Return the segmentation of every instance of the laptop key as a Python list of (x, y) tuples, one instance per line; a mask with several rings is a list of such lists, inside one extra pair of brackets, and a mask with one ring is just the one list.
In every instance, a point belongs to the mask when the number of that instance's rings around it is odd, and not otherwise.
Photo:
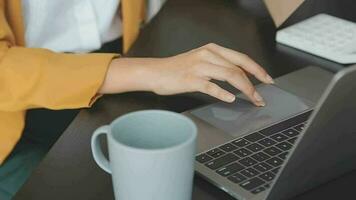
[(244, 148), (240, 148), (242, 149), (239, 149), (233, 152), (235, 153), (235, 154), (243, 158), (244, 157), (245, 157), (252, 154), (252, 152)]
[(213, 159), (213, 158), (206, 154), (202, 154), (197, 156), (196, 155), (196, 160), (201, 163), (204, 163), (209, 161)]
[(239, 147), (237, 147), (230, 143), (226, 143), (228, 144), (225, 144), (221, 146), (220, 145), (220, 149), (221, 149), (227, 152), (230, 152), (237, 149)]
[(298, 131), (298, 132), (302, 132), (305, 126), (305, 124), (303, 123), (301, 124), (300, 124), (294, 127), (294, 129)]
[(213, 149), (207, 152), (207, 154), (215, 158), (219, 157), (225, 154), (225, 151), (224, 153), (221, 149), (217, 148), (214, 148), (216, 149)]
[(253, 194), (257, 194), (265, 190), (265, 188), (263, 187), (259, 187), (251, 191)]
[(266, 147), (272, 146), (273, 145), (277, 143), (273, 140), (269, 138), (265, 138), (261, 140), (258, 142), (258, 143)]
[(275, 174), (274, 174), (271, 172), (267, 172), (265, 173), (260, 175), (259, 177), (266, 181), (271, 181), (275, 178)]
[(268, 154), (268, 155), (273, 156), (280, 154), (282, 151), (274, 147), (270, 147), (264, 150), (263, 151)]
[(239, 164), (240, 163), (245, 166), (248, 167), (249, 167), (257, 163), (258, 162), (253, 159), (249, 157), (246, 157), (246, 158), (239, 160)]
[(293, 145), (289, 144), (291, 143), (285, 142), (281, 142), (283, 143), (280, 143), (276, 145), (275, 146), (284, 151), (287, 151), (291, 149)]
[(284, 131), (282, 131), (283, 134), (289, 137), (294, 137), (300, 134), (299, 133), (299, 132), (293, 129), (288, 129)]
[(247, 180), (247, 178), (239, 173), (237, 173), (233, 174), (234, 175), (228, 177), (229, 180), (235, 183), (240, 183), (246, 180)]
[(246, 140), (242, 138), (241, 138), (239, 139), (238, 139), (232, 142), (230, 142), (238, 147), (243, 147), (251, 143)]
[(269, 157), (266, 153), (260, 152), (257, 153), (251, 156), (253, 158), (259, 162), (261, 162), (270, 158), (270, 155)]
[(206, 163), (205, 165), (211, 169), (213, 169), (214, 170), (219, 168), (234, 161), (238, 160), (238, 157), (235, 155), (231, 153), (224, 155), (223, 156), (211, 161)]
[(240, 186), (246, 190), (248, 190), (249, 191), (262, 185), (266, 182), (261, 179), (257, 177), (254, 178), (249, 180), (248, 180), (242, 183), (240, 183)]
[(246, 148), (253, 152), (257, 152), (263, 149), (264, 147), (256, 143), (246, 146)]
[(274, 157), (270, 159), (265, 162), (274, 167), (278, 167), (283, 164), (283, 160), (282, 160), (278, 158)]
[(272, 139), (278, 142), (281, 142), (287, 139), (288, 139), (288, 137), (280, 133), (279, 133), (277, 134), (276, 134), (270, 137), (272, 138)]
[(232, 163), (227, 166), (221, 168), (216, 171), (219, 174), (223, 176), (228, 176), (244, 169), (246, 168), (238, 163), (234, 162), (235, 163)]
[(263, 187), (267, 188), (266, 189), (270, 187), (272, 185), (269, 183), (265, 184)]
[(294, 144), (296, 142), (297, 138), (298, 137), (294, 137), (288, 140), (286, 140), (292, 144)]
[(245, 139), (251, 142), (257, 142), (259, 140), (264, 138), (265, 137), (261, 134), (257, 132), (253, 133), (244, 137), (244, 139)]
[(283, 160), (285, 160), (289, 152), (284, 152), (280, 154), (279, 153), (278, 157)]
[(312, 111), (308, 111), (308, 112), (302, 114), (289, 119), (280, 123), (275, 124), (271, 126), (260, 131), (259, 132), (264, 135), (266, 136), (270, 136), (275, 134), (279, 132), (284, 130), (289, 127), (292, 127), (306, 121), (309, 117)]
[(259, 174), (260, 174), (258, 171), (252, 168), (247, 168), (249, 169), (245, 169), (239, 172), (241, 173), (241, 174), (249, 178), (251, 178), (258, 175)]
[(260, 131), (262, 135), (263, 134), (265, 136), (271, 136), (281, 131), (287, 127), (282, 124), (284, 122), (280, 123), (279, 123), (269, 127)]
[(278, 167), (272, 170), (270, 171), (276, 174), (278, 173), (281, 167)]
[(257, 164), (253, 166), (254, 168), (261, 172), (265, 172), (271, 169), (272, 169), (272, 167), (266, 163), (264, 162)]

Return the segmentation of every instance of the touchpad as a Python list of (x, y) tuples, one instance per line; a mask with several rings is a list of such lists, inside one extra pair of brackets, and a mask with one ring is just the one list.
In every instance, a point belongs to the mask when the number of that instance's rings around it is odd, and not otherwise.
[(244, 95), (238, 95), (237, 100), (233, 103), (229, 103), (219, 102), (191, 111), (192, 114), (197, 117), (226, 132), (235, 137), (260, 129), (272, 124), (276, 123), (309, 109), (309, 103), (305, 100), (298, 97), (273, 85), (262, 85), (256, 88), (261, 95), (265, 99), (266, 105), (265, 107), (257, 107), (250, 103)]

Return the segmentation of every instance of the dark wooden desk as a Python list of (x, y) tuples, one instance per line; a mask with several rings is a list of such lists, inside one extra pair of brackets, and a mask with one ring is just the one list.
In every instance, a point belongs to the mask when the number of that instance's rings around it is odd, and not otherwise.
[[(129, 54), (131, 56), (167, 56), (176, 54), (204, 44), (209, 42), (213, 42), (247, 53), (262, 65), (275, 77), (285, 74), (311, 64), (322, 66), (335, 71), (344, 67), (344, 66), (275, 44), (275, 28), (261, 0), (169, 0), (157, 17), (145, 28)], [(90, 138), (93, 131), (99, 126), (108, 123), (117, 117), (131, 111), (145, 109), (165, 109), (180, 112), (217, 100), (198, 94), (190, 94), (165, 97), (155, 95), (148, 93), (129, 93), (125, 94), (106, 96), (98, 101), (93, 108), (82, 110), (76, 118), (60, 138), (16, 196), (15, 200), (80, 199), (114, 199), (110, 176), (100, 169), (93, 161), (90, 148)], [(356, 198), (352, 191), (356, 183), (356, 173), (351, 173), (341, 178), (319, 187), (294, 199), (302, 200), (317, 199), (339, 199), (348, 195), (351, 199)], [(194, 186), (193, 199), (215, 200), (219, 199), (232, 200), (230, 196), (210, 184), (196, 175)], [(305, 16), (302, 10), (292, 17), (289, 23)], [(345, 10), (333, 14), (345, 15)], [(348, 4), (344, 3), (346, 9)]]

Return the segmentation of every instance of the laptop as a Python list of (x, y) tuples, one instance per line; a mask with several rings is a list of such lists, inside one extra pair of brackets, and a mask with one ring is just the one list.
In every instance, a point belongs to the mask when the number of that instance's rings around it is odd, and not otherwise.
[(243, 95), (238, 95), (237, 101), (232, 104), (219, 102), (188, 111), (183, 114), (194, 120), (198, 127), (198, 153), (196, 157), (196, 173), (226, 192), (238, 200), (277, 200), (288, 199), (330, 180), (338, 177), (356, 168), (356, 65), (341, 70), (336, 75), (317, 67), (308, 67), (275, 79), (276, 85), (258, 85), (257, 89), (265, 98), (267, 105), (261, 108), (253, 106)]

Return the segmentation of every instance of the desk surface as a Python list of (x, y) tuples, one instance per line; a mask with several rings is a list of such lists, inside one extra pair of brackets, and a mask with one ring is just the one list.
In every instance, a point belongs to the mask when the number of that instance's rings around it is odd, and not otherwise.
[[(130, 56), (155, 56), (159, 57), (173, 55), (210, 42), (214, 42), (246, 53), (267, 69), (273, 77), (279, 76), (301, 68), (307, 65), (317, 65), (325, 67), (333, 71), (343, 68), (344, 66), (279, 45), (274, 42), (275, 30), (272, 21), (260, 0), (169, 0), (158, 15), (142, 32), (139, 39), (129, 53)], [(199, 94), (188, 94), (162, 97), (148, 93), (129, 93), (117, 95), (105, 96), (97, 102), (93, 108), (82, 110), (56, 143), (16, 196), (15, 200), (44, 199), (114, 199), (110, 176), (100, 169), (93, 161), (90, 148), (90, 138), (93, 131), (99, 126), (108, 123), (117, 117), (128, 112), (145, 109), (165, 109), (180, 112), (199, 106), (216, 101), (215, 99)], [(353, 189), (356, 184), (356, 172), (353, 172), (295, 198), (299, 200), (318, 199), (337, 199), (354, 196)], [(330, 1), (322, 0), (321, 5), (329, 5), (329, 7), (317, 6), (318, 1), (307, 1), (287, 23), (292, 23), (315, 12), (324, 11), (347, 18), (356, 17), (345, 12), (345, 8), (350, 8), (353, 0), (338, 2), (337, 7)], [(193, 199), (215, 200), (220, 199), (230, 200), (234, 199), (196, 175), (194, 182)], [(225, 84), (221, 84), (234, 92), (237, 92)], [(312, 8), (322, 9), (316, 11)], [(307, 10), (307, 14), (302, 13)]]

